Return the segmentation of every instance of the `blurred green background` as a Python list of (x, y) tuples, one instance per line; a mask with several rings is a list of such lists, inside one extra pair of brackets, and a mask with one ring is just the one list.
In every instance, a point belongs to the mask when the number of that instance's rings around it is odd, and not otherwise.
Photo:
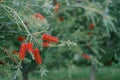
[[(38, 79), (45, 80), (57, 80), (55, 79), (60, 80), (89, 80), (89, 67), (85, 67), (81, 66), (83, 67), (74, 67), (70, 69), (63, 68), (61, 69), (54, 69), (50, 70), (50, 71), (46, 77), (40, 77), (38, 74), (38, 76), (35, 74), (34, 73), (30, 75), (30, 80), (40, 80)], [(96, 80), (108, 80), (106, 79), (111, 80), (120, 80), (120, 76), (119, 78), (120, 72), (120, 68), (106, 67), (105, 68), (101, 68), (97, 70), (96, 75)]]

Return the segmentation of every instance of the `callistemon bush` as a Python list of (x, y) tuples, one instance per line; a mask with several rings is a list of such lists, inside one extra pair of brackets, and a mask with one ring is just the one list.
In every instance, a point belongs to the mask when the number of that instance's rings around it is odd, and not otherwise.
[[(35, 59), (35, 61), (39, 64), (43, 63), (38, 49), (34, 49), (31, 43), (24, 43), (22, 42), (28, 41), (32, 41), (33, 44), (34, 42), (34, 47), (38, 46), (38, 47), (42, 49), (41, 47), (47, 47), (51, 45), (49, 44), (59, 44), (54, 46), (59, 47), (57, 48), (52, 49), (54, 50), (48, 49), (44, 51), (45, 61), (49, 64), (45, 64), (49, 69), (50, 67), (46, 65), (50, 65), (50, 66), (55, 64), (54, 63), (59, 56), (61, 58), (59, 59), (64, 59), (62, 63), (67, 63), (67, 66), (71, 65), (72, 53), (79, 53), (80, 55), (84, 52), (87, 52), (82, 55), (83, 59), (90, 61), (94, 61), (93, 54), (96, 59), (100, 59), (96, 57), (101, 57), (100, 62), (103, 58), (103, 61), (107, 60), (102, 56), (106, 56), (108, 55), (113, 58), (118, 54), (119, 54), (119, 48), (116, 50), (109, 50), (113, 48), (117, 48), (119, 45), (119, 36), (115, 33), (119, 34), (120, 30), (118, 26), (116, 26), (120, 24), (118, 20), (120, 15), (117, 15), (119, 11), (119, 5), (120, 0), (115, 0), (111, 2), (111, 0), (0, 0), (0, 50), (1, 56), (0, 61), (4, 62), (6, 64), (6, 57), (10, 57), (5, 55), (14, 49), (18, 50), (19, 46), (18, 46), (21, 42), (21, 45), (20, 50), (18, 54), (20, 59), (23, 60), (26, 56), (25, 63), (25, 64), (21, 63), (23, 68), (21, 70), (27, 74), (25, 69), (29, 70), (30, 68), (31, 70), (27, 72), (29, 72), (33, 69), (34, 69), (33, 65), (37, 66), (29, 59)], [(43, 34), (41, 38), (41, 33), (46, 33), (46, 32), (61, 36), (61, 40), (72, 40), (78, 44), (78, 46), (76, 47), (70, 47), (69, 49), (64, 47), (63, 48), (60, 46), (72, 45), (73, 43), (69, 41), (61, 41), (57, 38), (48, 34)], [(6, 69), (4, 65), (3, 68), (0, 68), (0, 73), (4, 73), (8, 74), (5, 72), (12, 73), (7, 71), (7, 69), (14, 71), (13, 69), (10, 69), (11, 63), (9, 67), (8, 63), (7, 61)], [(53, 53), (55, 52), (59, 53), (54, 55), (52, 54), (47, 54), (49, 53)], [(19, 35), (17, 39), (18, 40), (13, 39), (18, 35)], [(13, 50), (13, 53), (17, 54), (17, 52)], [(57, 58), (50, 58), (49, 60), (49, 57), (57, 57)], [(65, 53), (71, 53), (69, 54), (62, 55)], [(114, 25), (114, 23), (118, 23), (119, 24)], [(61, 66), (60, 63), (59, 65), (55, 65), (56, 66)], [(17, 55), (13, 56), (11, 57), (16, 57)], [(1, 60), (1, 58), (5, 58), (5, 59)], [(26, 65), (27, 60), (29, 60), (27, 64)], [(62, 65), (66, 67), (66, 64)], [(25, 56), (27, 55), (25, 54), (31, 54), (29, 55)], [(18, 73), (20, 72), (16, 71), (18, 75)], [(106, 3), (108, 4), (106, 7)], [(105, 11), (107, 8), (107, 12)], [(24, 36), (26, 36), (26, 40), (25, 38)], [(112, 10), (109, 9), (112, 8)], [(117, 16), (115, 17), (116, 14)], [(118, 30), (117, 32), (115, 31)], [(89, 43), (91, 44), (86, 44)], [(1, 80), (1, 75), (0, 78)], [(9, 79), (4, 79), (7, 80)]]
[(39, 50), (40, 49), (36, 48), (32, 50), (34, 51), (33, 52), (35, 60), (37, 64), (42, 64), (42, 61)]
[(43, 34), (42, 36), (42, 40), (50, 42), (58, 43), (59, 41), (60, 40), (56, 37), (52, 36), (48, 34)]

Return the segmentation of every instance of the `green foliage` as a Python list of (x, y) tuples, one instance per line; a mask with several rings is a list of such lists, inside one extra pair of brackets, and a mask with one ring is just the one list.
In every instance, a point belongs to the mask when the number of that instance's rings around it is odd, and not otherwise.
[[(98, 0), (53, 0), (3, 0), (3, 2), (0, 2), (0, 61), (4, 63), (5, 64), (0, 65), (0, 74), (5, 77), (4, 75), (6, 75), (10, 77), (14, 75), (16, 70), (21, 69), (19, 63), (21, 63), (19, 59), (18, 55), (13, 54), (13, 50), (19, 51), (20, 45), (22, 43), (17, 40), (18, 36), (23, 36), (27, 39), (23, 42), (32, 42), (34, 45), (34, 47), (38, 47), (41, 50), (43, 62), (43, 65), (39, 65), (41, 66), (45, 66), (48, 68), (57, 67), (55, 68), (62, 67), (68, 67), (73, 64), (80, 65), (89, 64), (87, 65), (92, 64), (96, 66), (111, 65), (115, 65), (116, 63), (120, 64), (120, 57), (119, 53), (120, 51), (119, 47), (120, 45), (119, 41), (120, 37), (119, 35), (120, 30), (119, 26), (120, 7), (119, 9), (120, 1), (118, 0), (114, 1), (110, 0), (102, 0), (104, 1)], [(46, 49), (42, 47), (42, 42), (41, 36), (43, 33), (47, 33), (57, 37), (61, 40), (60, 41), (57, 46), (56, 44), (52, 47), (46, 48)], [(25, 69), (30, 70), (34, 70), (36, 67), (35, 61), (32, 58), (31, 54), (26, 53), (28, 54), (24, 61), (22, 63)], [(44, 20), (40, 20), (35, 18), (35, 13), (39, 13), (43, 15), (45, 18)], [(58, 12), (54, 12), (56, 2), (60, 4), (60, 8)], [(91, 58), (90, 60), (86, 60), (81, 56), (83, 53), (87, 54)], [(77, 46), (72, 46), (70, 45), (75, 45), (77, 42)]]
[[(59, 54), (52, 55), (51, 59), (52, 58), (55, 56), (55, 62), (59, 63), (59, 64), (62, 63), (61, 65), (68, 65), (68, 67), (71, 63), (75, 63), (74, 62), (73, 56), (77, 55), (80, 56), (77, 62), (78, 63), (80, 64), (83, 60), (82, 59), (81, 53), (85, 53), (91, 56), (92, 58), (92, 60), (90, 62), (95, 65), (102, 66), (101, 62), (102, 63), (106, 65), (110, 62), (116, 62), (116, 64), (118, 60), (116, 61), (114, 56), (117, 54), (119, 54), (119, 42), (116, 40), (119, 40), (119, 27), (117, 26), (115, 21), (119, 18), (116, 16), (113, 17), (112, 13), (116, 14), (111, 10), (111, 6), (114, 5), (114, 9), (118, 8), (117, 7), (117, 6), (116, 3), (115, 3), (109, 0), (101, 2), (99, 1), (91, 1), (87, 0), (83, 1), (69, 1), (67, 0), (67, 3), (61, 1), (61, 7), (60, 11), (56, 14), (55, 13), (55, 17), (50, 21), (48, 22), (54, 22), (52, 23), (51, 32), (52, 34), (59, 37), (64, 40), (68, 40), (75, 41), (77, 44), (77, 46), (66, 48), (66, 49), (63, 47), (55, 49), (55, 52), (52, 52), (52, 51), (48, 49), (48, 52), (51, 52), (51, 54), (52, 54), (56, 52)], [(94, 29), (90, 29), (89, 26), (91, 23), (95, 25)], [(60, 63), (58, 62), (56, 61), (56, 57), (59, 57)], [(63, 18), (63, 20), (60, 20), (60, 18)], [(48, 58), (47, 56), (46, 54), (46, 58)], [(118, 51), (116, 50), (117, 48), (118, 50)], [(64, 64), (65, 61), (66, 64)], [(119, 5), (119, 0), (118, 3)], [(118, 55), (117, 57), (119, 57)]]

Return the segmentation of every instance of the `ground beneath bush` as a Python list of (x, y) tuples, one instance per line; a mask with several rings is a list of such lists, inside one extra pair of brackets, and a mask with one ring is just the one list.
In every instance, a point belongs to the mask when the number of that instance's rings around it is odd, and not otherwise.
[[(63, 68), (61, 69), (57, 69), (49, 70), (49, 72), (46, 77), (40, 77), (40, 75), (32, 74), (31, 74), (29, 78), (31, 79), (29, 80), (89, 80), (89, 67), (72, 67), (68, 69)], [(96, 80), (120, 80), (120, 68), (104, 67), (106, 68), (99, 68), (97, 71), (96, 76)]]

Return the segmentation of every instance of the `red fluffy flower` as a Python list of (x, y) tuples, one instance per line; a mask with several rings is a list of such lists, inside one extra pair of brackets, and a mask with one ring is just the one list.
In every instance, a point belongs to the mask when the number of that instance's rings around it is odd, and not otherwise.
[(39, 52), (39, 49), (37, 48), (33, 50), (34, 57), (37, 64), (42, 64), (42, 60)]
[(22, 43), (20, 49), (19, 54), (19, 58), (22, 60), (24, 60), (27, 48), (26, 43)]
[(46, 34), (43, 34), (42, 36), (42, 40), (49, 41), (47, 42), (52, 42), (56, 43), (59, 42), (59, 39), (50, 35)]
[(28, 42), (27, 45), (28, 52), (32, 53), (33, 49), (33, 44), (30, 42)]
[(92, 22), (89, 26), (89, 29), (94, 29), (95, 26)]
[(18, 36), (17, 40), (21, 42), (23, 42), (25, 39), (25, 37), (23, 36)]
[(50, 46), (49, 42), (43, 42), (43, 47), (49, 47)]
[(38, 18), (42, 20), (46, 19), (45, 18), (44, 16), (39, 13), (37, 13), (35, 14), (36, 18)]
[(55, 5), (54, 12), (58, 12), (59, 8), (60, 8), (60, 4), (58, 3)]
[(90, 60), (90, 56), (84, 53), (83, 55), (82, 53), (82, 57), (87, 60)]

